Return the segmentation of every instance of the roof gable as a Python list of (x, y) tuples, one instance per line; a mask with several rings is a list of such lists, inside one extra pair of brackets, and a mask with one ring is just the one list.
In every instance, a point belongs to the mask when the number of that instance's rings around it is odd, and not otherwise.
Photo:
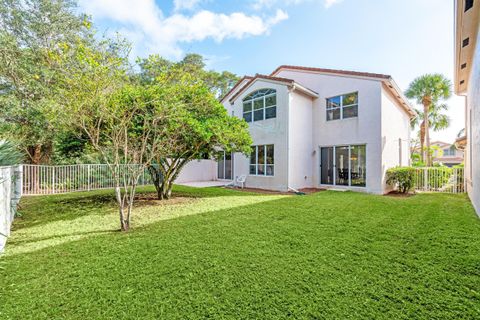
[(286, 85), (295, 89), (313, 98), (319, 97), (317, 93), (295, 82), (294, 80), (280, 77), (275, 77), (264, 75), (257, 74), (256, 76), (252, 78), (239, 90), (229, 99), (231, 103), (237, 99), (242, 93), (257, 81), (262, 80), (269, 82)]

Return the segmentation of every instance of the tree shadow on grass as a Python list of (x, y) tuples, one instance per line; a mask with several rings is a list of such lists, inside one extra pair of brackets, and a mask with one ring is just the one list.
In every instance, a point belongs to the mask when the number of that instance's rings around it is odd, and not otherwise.
[[(37, 196), (23, 197), (20, 203), (19, 210), (19, 216), (15, 221), (13, 228), (15, 230), (19, 230), (23, 228), (38, 226), (57, 221), (64, 221), (73, 220), (85, 216), (98, 216), (107, 215), (117, 210), (114, 192), (112, 189), (104, 189), (95, 191), (43, 196)], [(194, 199), (208, 198), (265, 196), (260, 194), (216, 187), (202, 188), (198, 188), (174, 185), (172, 194), (172, 198), (190, 198)], [(138, 187), (137, 194), (137, 198), (146, 197), (155, 199), (156, 195), (155, 187), (146, 186)], [(136, 204), (144, 205), (141, 202)]]

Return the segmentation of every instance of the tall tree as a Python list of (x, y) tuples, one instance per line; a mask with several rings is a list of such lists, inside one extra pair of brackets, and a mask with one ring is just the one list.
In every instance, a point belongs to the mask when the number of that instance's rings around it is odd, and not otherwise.
[(99, 41), (79, 42), (73, 47), (65, 49), (57, 59), (65, 62), (65, 69), (69, 73), (62, 85), (61, 95), (64, 102), (62, 120), (64, 125), (80, 129), (88, 138), (93, 148), (101, 154), (103, 163), (107, 164), (112, 175), (115, 187), (115, 196), (119, 212), (120, 228), (123, 232), (129, 230), (136, 190), (139, 178), (159, 152), (158, 148), (163, 145), (158, 141), (165, 136), (164, 127), (159, 125), (167, 115), (172, 117), (177, 107), (171, 103), (174, 96), (168, 86), (129, 84), (128, 45), (121, 40), (106, 39)]
[[(218, 151), (222, 150), (228, 153), (233, 152), (241, 152), (247, 155), (251, 152), (251, 139), (248, 129), (248, 125), (241, 119), (229, 115), (225, 109), (207, 87), (200, 83), (189, 73), (185, 73), (176, 82), (171, 93), (177, 107), (176, 112), (163, 119), (159, 125), (165, 128), (166, 135), (160, 141), (161, 146), (156, 149), (161, 150), (155, 158), (156, 165), (151, 165), (149, 169), (156, 187), (159, 199), (168, 199), (171, 195), (171, 191), (173, 183), (187, 163), (195, 159), (210, 159), (217, 155)], [(167, 86), (170, 81), (159, 78), (156, 85)]]
[(422, 159), (428, 167), (432, 165), (432, 160), (429, 152), (430, 148), (430, 131), (431, 123), (430, 114), (432, 111), (433, 106), (440, 105), (442, 100), (448, 99), (451, 95), (451, 81), (441, 74), (427, 74), (414, 79), (405, 93), (408, 98), (415, 99), (417, 103), (423, 105), (423, 126), (421, 126), (421, 136), (425, 135), (423, 139), (421, 137), (422, 153)]
[[(435, 132), (447, 129), (450, 124), (450, 119), (447, 114), (442, 113), (448, 110), (448, 105), (444, 103), (432, 103), (429, 114), (428, 115), (430, 128)], [(418, 116), (412, 119), (411, 123), (412, 129), (419, 128), (418, 134), (419, 138), (420, 146), (420, 152), (423, 160), (423, 153), (424, 149), (428, 151), (425, 147), (425, 136), (426, 132), (425, 130), (424, 111), (420, 109), (416, 110)]]
[(174, 82), (182, 78), (184, 74), (189, 74), (196, 81), (204, 85), (218, 98), (224, 96), (240, 78), (233, 73), (226, 71), (219, 72), (212, 70), (205, 70), (206, 66), (204, 58), (198, 54), (191, 53), (186, 55), (183, 59), (178, 62), (174, 62), (166, 59), (158, 55), (151, 55), (146, 58), (141, 58), (136, 61), (140, 67), (140, 78), (142, 83), (154, 83), (159, 76), (164, 80), (169, 79)]
[(56, 0), (0, 0), (0, 134), (8, 139), (17, 141), (28, 156), (31, 163), (37, 164), (47, 160), (52, 148), (52, 143), (56, 130), (52, 123), (52, 117), (56, 115), (55, 110), (58, 103), (57, 86), (61, 72), (58, 61), (55, 57), (62, 47), (74, 43), (77, 38), (88, 32), (89, 23), (84, 16), (76, 14), (76, 5), (74, 1)]

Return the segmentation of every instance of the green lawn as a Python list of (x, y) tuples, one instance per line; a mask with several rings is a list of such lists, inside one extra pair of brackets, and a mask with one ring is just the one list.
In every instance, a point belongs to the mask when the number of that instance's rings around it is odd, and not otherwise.
[[(176, 187), (176, 199), (163, 203), (145, 200), (138, 203), (134, 213), (133, 230), (127, 234), (118, 232), (117, 216), (110, 191), (91, 192), (57, 196), (24, 198), (21, 203), (22, 217), (16, 220), (4, 256), (0, 258), (0, 319), (300, 319), (439, 319), (480, 318), (480, 223), (465, 195), (424, 194), (406, 198), (397, 198), (348, 192), (323, 192), (306, 196), (261, 195), (215, 188), (199, 189)], [(143, 189), (143, 194), (153, 190)]]

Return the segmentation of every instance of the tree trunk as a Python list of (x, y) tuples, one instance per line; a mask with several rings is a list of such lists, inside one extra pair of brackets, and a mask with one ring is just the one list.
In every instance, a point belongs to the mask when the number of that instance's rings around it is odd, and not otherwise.
[(420, 147), (421, 161), (424, 163), (426, 163), (425, 152), (425, 129), (424, 122), (423, 120), (420, 126)]
[(32, 164), (37, 165), (38, 165), (41, 163), (42, 153), (42, 145), (38, 144), (33, 147), (33, 153), (31, 158), (32, 160)]
[(119, 211), (120, 226), (121, 231), (128, 231), (129, 229), (129, 219), (125, 219), (125, 207), (124, 205), (125, 203), (122, 197), (121, 190), (120, 186), (116, 186), (115, 189), (115, 193)]
[(162, 184), (164, 179), (163, 180), (163, 175), (159, 168), (157, 168), (154, 166), (150, 165), (149, 167), (148, 165), (148, 170), (152, 179), (152, 181), (155, 187), (157, 194), (157, 198), (160, 199), (161, 199), (162, 188), (161, 187)]
[(429, 125), (429, 119), (428, 121), (429, 116), (430, 106), (432, 102), (430, 97), (426, 96), (428, 97), (424, 97), (423, 101), (424, 111), (424, 118), (425, 138), (426, 150), (424, 151), (426, 162), (427, 167), (431, 166), (430, 147)]

